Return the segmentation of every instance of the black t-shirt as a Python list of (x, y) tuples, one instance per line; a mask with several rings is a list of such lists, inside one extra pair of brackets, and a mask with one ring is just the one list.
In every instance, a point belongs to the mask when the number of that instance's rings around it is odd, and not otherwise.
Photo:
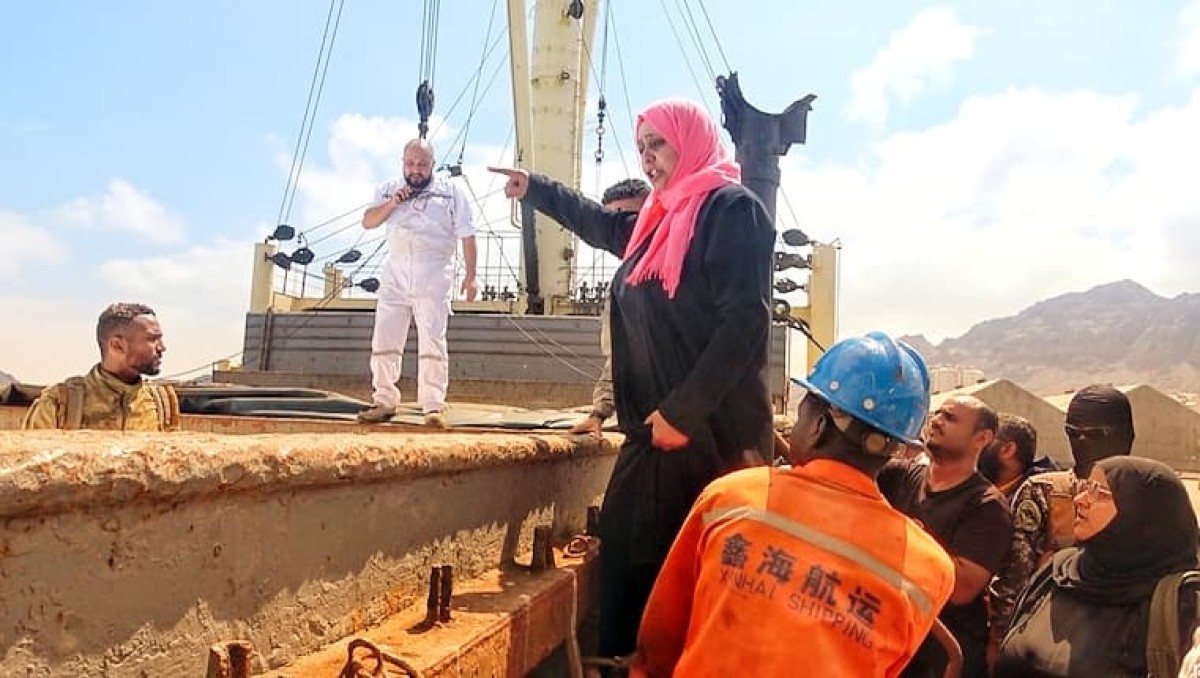
[[(928, 465), (909, 461), (894, 461), (885, 466), (877, 478), (883, 494), (894, 507), (918, 521), (954, 558), (964, 558), (994, 573), (1001, 567), (1011, 545), (1012, 527), (1008, 506), (1002, 494), (985, 478), (977, 472), (955, 487), (935, 492), (928, 488)], [(983, 591), (974, 600), (962, 605), (946, 604), (939, 617), (959, 642), (964, 656), (963, 678), (986, 675), (985, 653), (988, 634), (988, 621)], [(924, 645), (903, 675), (909, 676), (940, 675), (946, 656), (931, 638)]]

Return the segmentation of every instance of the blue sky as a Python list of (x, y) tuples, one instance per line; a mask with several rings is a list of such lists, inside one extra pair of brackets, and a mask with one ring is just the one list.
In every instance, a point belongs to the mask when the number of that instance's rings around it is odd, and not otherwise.
[[(1122, 277), (1134, 277), (1164, 295), (1200, 290), (1187, 255), (1200, 253), (1200, 198), (1183, 178), (1199, 176), (1200, 85), (1200, 2), (1157, 1), (1134, 4), (1110, 0), (856, 3), (755, 0), (704, 3), (720, 40), (708, 33), (698, 0), (613, 0), (604, 86), (612, 113), (603, 178), (625, 175), (614, 146), (623, 144), (629, 162), (629, 114), (660, 97), (680, 95), (716, 103), (692, 42), (677, 43), (667, 16), (682, 33), (681, 8), (691, 9), (716, 72), (725, 72), (718, 42), (752, 103), (772, 111), (811, 91), (819, 96), (809, 120), (809, 143), (784, 160), (784, 189), (808, 232), (843, 244), (843, 333), (875, 328), (952, 337), (982, 319), (1016, 312), (1041, 298)], [(252, 245), (275, 223), (329, 5), (325, 0), (83, 3), (48, 0), (7, 9), (0, 70), (0, 235), (16, 245), (1, 268), (0, 314), (22, 331), (0, 333), (0, 368), (28, 380), (50, 380), (85, 368), (94, 358), (89, 336), (98, 310), (114, 299), (144, 299), (160, 308), (170, 346), (164, 371), (182, 371), (240, 349)], [(394, 146), (414, 130), (421, 2), (350, 0), (345, 4), (291, 222), (302, 228), (367, 201), (370, 187), (394, 170)], [(444, 2), (435, 76), (441, 115), (477, 69), (493, 6), (489, 0)], [(505, 69), (470, 121), (467, 158), (472, 167), (495, 161), (513, 124)], [(444, 121), (450, 135), (467, 124), (463, 105)], [(492, 35), (505, 28), (505, 7), (496, 7)], [(489, 75), (506, 53), (504, 42), (484, 68)], [(704, 90), (695, 85), (683, 55), (697, 68)]]

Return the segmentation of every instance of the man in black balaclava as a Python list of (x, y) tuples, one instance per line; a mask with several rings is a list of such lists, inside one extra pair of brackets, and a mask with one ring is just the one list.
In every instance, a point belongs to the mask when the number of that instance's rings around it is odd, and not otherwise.
[(1131, 406), (1126, 395), (1109, 385), (1091, 385), (1077, 392), (1069, 403), (1064, 429), (1071, 447), (1075, 464), (1073, 471), (1076, 478), (1087, 478), (1096, 462), (1109, 457), (1130, 454), (1135, 436)]

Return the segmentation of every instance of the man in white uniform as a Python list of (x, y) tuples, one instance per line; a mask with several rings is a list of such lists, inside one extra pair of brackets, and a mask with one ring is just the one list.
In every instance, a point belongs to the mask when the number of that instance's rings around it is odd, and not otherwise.
[(411, 320), (416, 320), (418, 339), (418, 400), (427, 426), (446, 428), (444, 413), (448, 376), (446, 332), (454, 274), (455, 243), (462, 240), (465, 274), (461, 291), (469, 302), (477, 295), (475, 233), (469, 202), (460, 188), (448, 179), (434, 177), (434, 154), (428, 141), (417, 139), (405, 145), (403, 156), (403, 176), (382, 183), (375, 193), (376, 204), (365, 211), (362, 223), (369, 230), (386, 223), (389, 255), (381, 273), (370, 360), (374, 393), (373, 406), (357, 415), (362, 423), (386, 422), (394, 415), (401, 396), (397, 384), (401, 371), (401, 359)]

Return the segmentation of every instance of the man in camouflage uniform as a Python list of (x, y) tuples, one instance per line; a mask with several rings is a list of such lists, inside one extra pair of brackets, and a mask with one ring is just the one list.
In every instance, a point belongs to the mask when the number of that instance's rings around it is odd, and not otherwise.
[[(1021, 417), (1006, 413), (1000, 413), (997, 433), (991, 445), (981, 454), (978, 466), (980, 473), (993, 483), (1011, 504), (1014, 496), (1028, 478), (1039, 472), (1060, 470), (1049, 458), (1035, 459), (1037, 448), (1037, 431), (1029, 421)], [(1010, 551), (1005, 562), (991, 582), (988, 589), (989, 611), (989, 658), (997, 648), (1011, 616), (1015, 596), (999, 596), (996, 585), (1007, 580), (1007, 573), (1015, 567), (1024, 572), (1025, 554)]]
[(994, 440), (981, 455), (978, 464), (978, 469), (1010, 502), (1022, 483), (1033, 474), (1043, 471), (1060, 469), (1049, 459), (1035, 460), (1037, 445), (1037, 431), (1029, 421), (1021, 417), (1006, 413), (1000, 413), (998, 429)]
[(1124, 394), (1109, 385), (1091, 385), (1077, 392), (1069, 404), (1064, 428), (1071, 448), (1075, 466), (1070, 470), (1041, 473), (1031, 476), (1020, 485), (1012, 499), (1013, 540), (1006, 566), (991, 584), (992, 624), (990, 637), (998, 643), (1006, 633), (1016, 599), (1033, 574), (1059, 549), (1073, 545), (1073, 500), (1077, 478), (1087, 478), (1096, 462), (1109, 457), (1130, 454), (1134, 438), (1131, 404)]
[[(601, 315), (601, 327), (600, 342), (605, 361), (601, 374), (594, 387), (592, 409), (588, 417), (575, 425), (569, 432), (576, 434), (589, 433), (595, 435), (600, 435), (605, 421), (615, 413), (615, 405), (613, 399), (611, 344), (609, 324), (609, 296), (604, 299)], [(641, 179), (631, 178), (620, 181), (606, 189), (601, 200), (602, 207), (621, 212), (639, 212), (650, 192), (650, 185)]]
[(44, 389), (26, 413), (22, 423), (22, 429), (89, 429), (151, 431), (178, 430), (179, 406), (174, 391), (169, 386), (147, 383), (142, 376), (159, 374), (164, 347), (162, 330), (153, 310), (145, 305), (120, 303), (111, 305), (100, 315), (96, 331), (102, 360), (85, 376), (72, 378)]

